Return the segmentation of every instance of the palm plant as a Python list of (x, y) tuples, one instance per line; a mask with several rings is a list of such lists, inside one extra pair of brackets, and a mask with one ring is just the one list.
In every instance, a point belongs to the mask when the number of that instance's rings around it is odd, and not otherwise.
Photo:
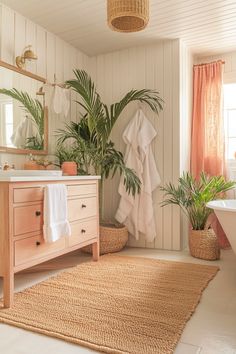
[(189, 173), (184, 173), (182, 177), (180, 177), (178, 186), (175, 186), (170, 182), (160, 189), (165, 192), (164, 197), (165, 199), (161, 206), (164, 206), (172, 204), (177, 205), (181, 208), (188, 218), (191, 224), (193, 230), (204, 230), (209, 216), (213, 211), (205, 206), (211, 200), (222, 198), (225, 192), (231, 189), (235, 186), (235, 182), (225, 180), (224, 176), (217, 176), (209, 177), (206, 173), (202, 172), (198, 181)]
[(30, 118), (32, 118), (36, 125), (38, 129), (38, 136), (34, 136), (27, 138), (26, 145), (25, 147), (37, 150), (41, 150), (45, 147), (43, 147), (44, 143), (44, 110), (42, 105), (40, 101), (36, 99), (31, 98), (27, 92), (18, 91), (16, 88), (10, 89), (6, 89), (2, 88), (4, 89), (0, 89), (0, 94), (3, 94), (9, 96), (18, 101), (23, 105), (23, 109), (28, 113), (30, 114)]
[(126, 166), (124, 161), (123, 154), (115, 148), (114, 144), (110, 139), (110, 135), (116, 122), (129, 103), (136, 101), (146, 104), (154, 112), (158, 114), (163, 108), (163, 100), (159, 97), (159, 93), (153, 90), (144, 89), (140, 90), (131, 90), (118, 102), (113, 104), (109, 107), (101, 101), (100, 96), (96, 90), (95, 84), (87, 73), (83, 70), (74, 70), (75, 79), (66, 81), (66, 85), (79, 95), (79, 100), (77, 102), (84, 110), (85, 114), (79, 123), (72, 122), (66, 125), (64, 130), (62, 129), (58, 130), (59, 143), (62, 143), (68, 139), (73, 139), (82, 158), (84, 168), (88, 173), (91, 166), (93, 167), (93, 172), (98, 175), (101, 175), (100, 200), (102, 206), (102, 192), (104, 180), (110, 176), (113, 177), (117, 171), (123, 175), (124, 184), (128, 193), (134, 194), (140, 191), (140, 181), (135, 172)]

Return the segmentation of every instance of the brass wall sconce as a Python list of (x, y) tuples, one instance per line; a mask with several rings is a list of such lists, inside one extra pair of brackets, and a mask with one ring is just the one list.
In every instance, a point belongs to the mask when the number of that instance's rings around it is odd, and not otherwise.
[(26, 47), (25, 48), (23, 54), (21, 56), (17, 56), (16, 59), (16, 64), (18, 68), (24, 68), (26, 60), (30, 60), (29, 61), (33, 60), (37, 60), (37, 56), (32, 50), (32, 46), (30, 45)]

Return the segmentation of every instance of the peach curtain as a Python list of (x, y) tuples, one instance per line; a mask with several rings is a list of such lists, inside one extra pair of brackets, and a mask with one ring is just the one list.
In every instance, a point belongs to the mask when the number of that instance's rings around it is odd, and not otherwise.
[[(210, 63), (197, 65), (194, 66), (193, 79), (193, 108), (192, 125), (191, 148), (191, 173), (198, 179), (201, 172), (204, 171), (210, 175), (226, 175), (225, 162), (223, 108), (223, 62), (220, 61)], [(223, 249), (229, 247), (229, 243), (218, 221), (214, 215), (210, 221), (218, 237), (220, 245)]]

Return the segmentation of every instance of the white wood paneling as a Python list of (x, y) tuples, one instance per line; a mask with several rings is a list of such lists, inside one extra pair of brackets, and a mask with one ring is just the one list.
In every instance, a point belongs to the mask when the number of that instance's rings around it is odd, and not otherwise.
[(14, 48), (14, 12), (10, 9), (4, 6), (1, 9), (1, 58), (2, 60), (7, 62), (10, 64), (14, 64), (15, 55)]
[(15, 44), (14, 52), (16, 56), (21, 56), (24, 48), (25, 48), (26, 44), (26, 19), (22, 16), (18, 14), (15, 14), (14, 33), (14, 46)]
[[(73, 77), (73, 69), (79, 67), (87, 70), (91, 67), (89, 63), (90, 59), (84, 54), (54, 35), (23, 16), (3, 5), (0, 5), (0, 21), (1, 25), (0, 50), (0, 59), (6, 62), (15, 65), (15, 56), (21, 55), (26, 45), (32, 45), (33, 49), (38, 57), (38, 61), (27, 62), (26, 69), (41, 76), (46, 77), (49, 83), (54, 82), (54, 75), (55, 73), (57, 82), (62, 82)], [(78, 112), (74, 101), (71, 106), (72, 108), (67, 117), (55, 114), (52, 109), (52, 106), (49, 107), (49, 153), (52, 154), (55, 152), (55, 143), (56, 141), (55, 132), (59, 127), (63, 127), (65, 122), (72, 120), (77, 120)], [(17, 168), (21, 168), (26, 156), (13, 155), (7, 154), (1, 154), (0, 159), (1, 162), (9, 161), (15, 164)], [(51, 95), (53, 89), (49, 89)], [(76, 98), (73, 95), (73, 100)]]
[(110, 30), (107, 25), (106, 1), (102, 0), (57, 0), (55, 12), (55, 0), (40, 1), (30, 0), (3, 0), (1, 1), (35, 22), (51, 31), (72, 45), (83, 51), (89, 55), (95, 55), (118, 50), (135, 46), (139, 46), (165, 39), (173, 39), (178, 38), (185, 41), (188, 46), (197, 53), (205, 53), (234, 50), (236, 49), (236, 1), (230, 0), (150, 0), (150, 20), (146, 29), (140, 32), (130, 34), (116, 33)]
[[(185, 170), (185, 172), (190, 170), (190, 160), (191, 138), (192, 107), (193, 79), (193, 56), (186, 46), (183, 42), (181, 42), (180, 51), (180, 113), (180, 133), (179, 137), (180, 141), (180, 176)], [(181, 246), (184, 250), (187, 247), (188, 243), (189, 223), (185, 215), (182, 211), (180, 216), (182, 242)]]
[(47, 73), (46, 72), (47, 65), (46, 64), (46, 52), (47, 54), (46, 47), (46, 31), (42, 28), (39, 26), (37, 26), (36, 29), (36, 43), (35, 47), (36, 53), (40, 53), (40, 57), (39, 55), (36, 63), (37, 69), (37, 74), (43, 77), (46, 77)]
[[(179, 88), (180, 83), (179, 68), (180, 45), (178, 40), (175, 41), (165, 41), (160, 44), (142, 47), (136, 47), (103, 55), (99, 55), (96, 60), (96, 80), (98, 90), (103, 100), (108, 104), (110, 104), (121, 99), (125, 93), (131, 89), (151, 88), (159, 91), (160, 95), (165, 100), (165, 106), (164, 111), (157, 118), (147, 107), (143, 106), (144, 111), (157, 131), (158, 134), (152, 146), (156, 162), (162, 179), (162, 183), (175, 182), (179, 176), (180, 145), (179, 140), (180, 119)], [(180, 223), (179, 210), (171, 207), (161, 208), (160, 204), (163, 196), (158, 188), (153, 195), (154, 202), (155, 216), (157, 228), (157, 237), (154, 243), (146, 243), (144, 236), (137, 241), (131, 236), (129, 240), (129, 245), (139, 247), (173, 249), (180, 249)], [(105, 187), (105, 217), (110, 220), (113, 218), (119, 202), (118, 188), (119, 178), (117, 175), (115, 178), (106, 182)], [(112, 138), (115, 142), (116, 146), (124, 153), (125, 149), (125, 145), (122, 139), (122, 134), (127, 124), (138, 108), (137, 104), (132, 104), (126, 108), (116, 125), (112, 133)]]

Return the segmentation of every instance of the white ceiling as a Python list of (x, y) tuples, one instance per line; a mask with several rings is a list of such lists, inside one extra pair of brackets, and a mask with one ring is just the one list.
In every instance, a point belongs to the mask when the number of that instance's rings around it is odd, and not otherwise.
[(144, 31), (133, 34), (121, 33), (112, 32), (107, 26), (106, 21), (106, 0), (100, 0), (1, 0), (1, 2), (14, 9), (23, 15), (64, 39), (65, 40), (89, 55), (94, 55), (102, 53), (144, 44), (162, 39), (170, 39), (179, 38), (183, 39), (190, 48), (192, 48), (194, 53), (206, 55), (219, 52), (236, 50), (236, 0), (150, 0), (150, 21), (148, 27)]

